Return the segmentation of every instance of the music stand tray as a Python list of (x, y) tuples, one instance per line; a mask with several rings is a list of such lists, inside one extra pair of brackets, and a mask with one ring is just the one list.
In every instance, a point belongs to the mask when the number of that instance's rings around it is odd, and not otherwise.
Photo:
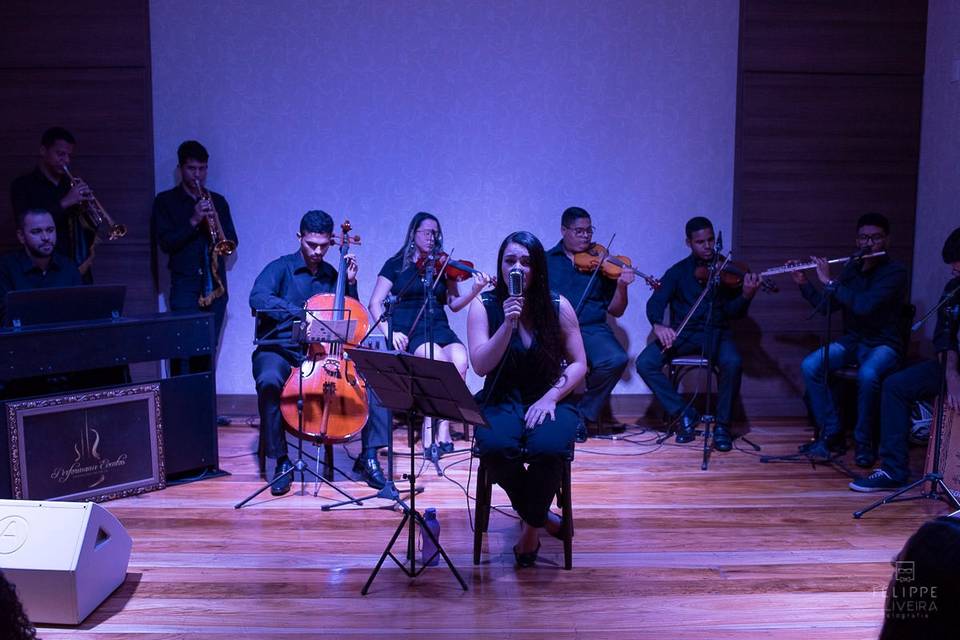
[[(423, 416), (482, 425), (487, 424), (479, 408), (453, 363), (428, 359), (401, 352), (387, 352), (362, 349), (347, 349), (347, 353), (366, 382), (374, 391), (385, 407), (392, 410), (419, 414)], [(397, 500), (405, 514), (360, 593), (365, 596), (387, 557), (391, 558), (408, 577), (415, 578), (423, 572), (427, 565), (416, 567), (416, 526), (420, 525), (423, 532), (431, 539), (440, 555), (456, 578), (464, 591), (469, 590), (466, 583), (415, 507), (416, 491), (415, 459), (411, 454), (408, 478), (410, 485), (410, 504)], [(409, 525), (406, 561), (402, 561), (392, 553), (393, 546), (406, 525)]]

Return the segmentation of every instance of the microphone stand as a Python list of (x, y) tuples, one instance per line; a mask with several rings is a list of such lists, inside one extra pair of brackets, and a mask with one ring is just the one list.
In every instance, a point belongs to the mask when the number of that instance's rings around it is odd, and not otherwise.
[[(384, 406), (385, 418), (387, 425), (387, 465), (386, 482), (383, 488), (375, 493), (357, 498), (358, 504), (362, 504), (362, 501), (378, 498), (389, 500), (394, 504), (378, 507), (384, 509), (394, 509), (397, 505), (406, 508), (400, 497), (401, 493), (409, 493), (408, 488), (402, 491), (398, 490), (394, 480), (393, 416), (393, 410)], [(392, 350), (393, 338), (393, 308), (397, 301), (397, 296), (387, 295), (383, 302), (383, 311), (377, 321), (373, 323), (367, 333), (360, 341), (361, 346), (376, 328), (382, 321), (387, 320), (387, 329), (386, 342), (388, 350)], [(322, 505), (320, 510), (325, 511), (355, 503), (351, 499), (338, 502)], [(417, 487), (413, 490), (418, 494), (424, 491), (424, 487)], [(368, 394), (372, 392), (376, 396), (375, 391), (371, 391), (368, 385)], [(383, 406), (378, 397), (377, 402)]]
[[(425, 334), (428, 346), (428, 360), (435, 360), (434, 345), (434, 319), (435, 301), (433, 293), (435, 286), (434, 277), (436, 273), (436, 241), (434, 241), (422, 280), (424, 295)], [(429, 419), (431, 426), (431, 434), (429, 448), (421, 436), (425, 456), (434, 466), (438, 476), (444, 476), (439, 464), (440, 456), (437, 440), (439, 421), (432, 417), (425, 417), (424, 429)]]
[[(834, 288), (824, 286), (822, 299), (808, 317), (808, 321), (822, 309), (825, 316), (825, 323), (821, 341), (821, 372), (826, 395), (825, 402), (830, 404), (837, 411), (830, 386), (829, 348), (831, 341), (833, 302)], [(824, 460), (816, 460), (809, 454), (809, 448), (819, 442), (823, 425), (817, 424), (816, 429), (816, 437), (813, 443), (801, 446), (801, 451), (795, 454), (776, 456), (763, 456), (759, 459), (762, 463), (779, 462), (809, 462), (814, 469), (817, 464), (829, 465), (833, 466), (849, 477), (854, 478), (855, 476), (840, 459), (845, 451), (837, 453)], [(857, 252), (844, 264), (844, 269), (853, 264), (857, 264), (866, 252), (865, 248)], [(839, 282), (843, 273), (837, 278)]]
[[(938, 354), (939, 372), (939, 391), (936, 405), (935, 420), (934, 448), (931, 471), (919, 479), (861, 510), (854, 512), (853, 517), (858, 520), (866, 513), (885, 504), (920, 499), (940, 500), (952, 504), (954, 509), (960, 509), (960, 503), (955, 492), (950, 489), (943, 480), (943, 474), (940, 470), (940, 460), (943, 435), (945, 409), (947, 360), (945, 351)], [(957, 330), (956, 324), (960, 313), (960, 305), (955, 304), (949, 307), (943, 305), (954, 298), (959, 288), (955, 288), (947, 295), (919, 321), (911, 327), (914, 332), (935, 312), (942, 308), (947, 322), (947, 332), (952, 336)], [(928, 482), (930, 483), (927, 490), (918, 495), (906, 497), (900, 497), (905, 493)]]

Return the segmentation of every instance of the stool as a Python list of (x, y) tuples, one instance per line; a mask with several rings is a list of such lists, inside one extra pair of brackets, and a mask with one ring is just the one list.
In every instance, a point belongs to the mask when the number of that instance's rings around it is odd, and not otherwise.
[[(706, 369), (709, 363), (706, 358), (695, 355), (681, 356), (673, 358), (667, 363), (668, 373), (667, 377), (674, 388), (679, 392), (679, 386), (683, 378), (692, 371), (699, 369)], [(715, 364), (712, 368), (712, 374), (715, 380), (719, 378), (719, 369)], [(664, 423), (670, 423), (674, 416), (668, 416), (664, 411)], [(709, 387), (707, 392), (710, 393)]]
[[(561, 511), (561, 531), (567, 532), (563, 539), (564, 553), (564, 570), (572, 570), (572, 540), (574, 533), (572, 509), (571, 482), (571, 468), (574, 457), (574, 452), (572, 448), (564, 457), (561, 486), (557, 493), (557, 503)], [(493, 483), (481, 458), (477, 476), (474, 530), (473, 564), (479, 565), (482, 547), (483, 534), (487, 531), (491, 506), (492, 487)], [(473, 455), (479, 457), (474, 449)]]

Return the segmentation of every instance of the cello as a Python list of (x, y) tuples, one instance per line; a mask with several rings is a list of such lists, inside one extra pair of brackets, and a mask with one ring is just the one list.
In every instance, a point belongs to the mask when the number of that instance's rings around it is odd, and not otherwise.
[[(280, 408), (288, 431), (299, 437), (325, 443), (336, 443), (349, 440), (361, 430), (368, 418), (368, 404), (365, 384), (358, 376), (354, 365), (345, 354), (344, 347), (357, 345), (369, 328), (369, 313), (362, 303), (345, 295), (348, 250), (352, 244), (359, 244), (359, 237), (349, 235), (352, 228), (348, 220), (343, 222), (340, 236), (333, 236), (332, 242), (341, 246), (335, 294), (321, 293), (312, 296), (304, 304), (307, 325), (324, 322), (349, 327), (341, 340), (330, 342), (311, 340), (309, 327), (307, 331), (307, 353), (299, 367), (293, 368), (282, 390)], [(298, 427), (298, 400), (303, 397), (302, 432)]]

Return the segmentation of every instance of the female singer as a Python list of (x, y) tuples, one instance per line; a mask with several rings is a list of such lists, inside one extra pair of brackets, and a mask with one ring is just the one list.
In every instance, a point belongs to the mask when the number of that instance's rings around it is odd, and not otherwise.
[[(468, 338), (471, 362), (476, 373), (487, 377), (480, 398), (482, 411), (491, 427), (476, 429), (477, 446), (493, 480), (503, 487), (523, 522), (520, 537), (513, 549), (518, 567), (533, 566), (540, 546), (539, 529), (561, 538), (560, 517), (549, 510), (562, 478), (563, 455), (572, 448), (579, 419), (575, 403), (567, 398), (587, 374), (586, 357), (576, 314), (569, 301), (549, 290), (545, 252), (538, 238), (523, 231), (510, 234), (502, 243), (497, 257), (500, 276), (494, 289), (471, 304), (468, 317)], [(523, 296), (509, 297), (507, 284), (510, 272), (519, 269), (523, 275)]]
[[(462, 342), (449, 326), (444, 307), (448, 305), (454, 313), (463, 308), (493, 280), (488, 275), (481, 273), (473, 275), (471, 288), (464, 294), (460, 294), (458, 282), (441, 272), (443, 263), (438, 261), (431, 267), (431, 256), (441, 253), (443, 246), (443, 235), (438, 219), (430, 213), (420, 212), (411, 219), (404, 243), (396, 254), (386, 261), (379, 273), (369, 304), (369, 311), (374, 319), (381, 318), (387, 294), (397, 297), (392, 316), (394, 348), (407, 351), (418, 356), (453, 362), (462, 377), (466, 376), (468, 357)], [(438, 424), (437, 441), (441, 453), (450, 453), (454, 449), (451, 439), (449, 422), (444, 420)], [(431, 434), (426, 420), (423, 435), (424, 449), (431, 443)], [(388, 336), (386, 320), (381, 322), (381, 331)], [(428, 282), (427, 277), (432, 271), (433, 283)], [(432, 304), (426, 305), (428, 291)]]

